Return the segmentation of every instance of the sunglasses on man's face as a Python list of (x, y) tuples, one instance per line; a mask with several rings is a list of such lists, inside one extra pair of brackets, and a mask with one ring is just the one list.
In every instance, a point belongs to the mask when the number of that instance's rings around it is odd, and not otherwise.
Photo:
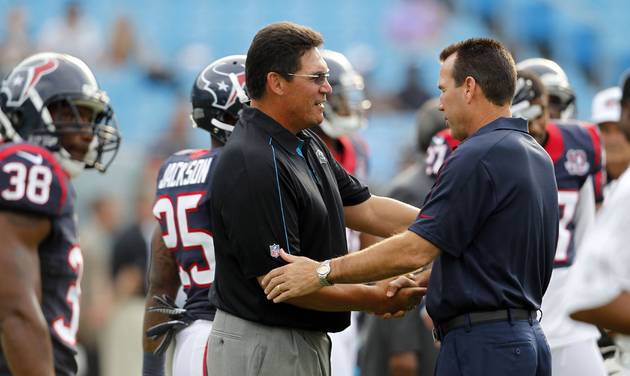
[(308, 78), (313, 82), (318, 85), (323, 85), (327, 80), (330, 75), (330, 73), (326, 72), (327, 73), (306, 74), (300, 74), (288, 73), (289, 76), (302, 77)]

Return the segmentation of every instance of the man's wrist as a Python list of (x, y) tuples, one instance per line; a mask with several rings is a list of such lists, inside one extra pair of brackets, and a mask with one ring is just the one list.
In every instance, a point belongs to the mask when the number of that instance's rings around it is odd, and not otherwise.
[(382, 287), (379, 282), (371, 285), (361, 284), (349, 284), (343, 286), (353, 286), (352, 293), (349, 298), (352, 303), (351, 308), (352, 311), (359, 311), (371, 313), (376, 313), (382, 311), (386, 307), (389, 302), (386, 296), (384, 287)]
[(421, 267), (413, 272), (411, 273), (415, 276), (420, 274), (426, 271), (427, 271), (431, 270), (433, 262), (430, 263), (425, 265)]
[(331, 259), (329, 259), (320, 263), (320, 264), (316, 270), (316, 274), (317, 274), (319, 280), (320, 286), (324, 287), (333, 285), (334, 284), (330, 281), (329, 277), (331, 270)]
[(386, 295), (384, 290), (377, 284), (369, 286), (365, 286), (367, 293), (362, 300), (365, 306), (362, 310), (372, 313), (378, 313), (383, 311), (387, 307), (389, 300)]

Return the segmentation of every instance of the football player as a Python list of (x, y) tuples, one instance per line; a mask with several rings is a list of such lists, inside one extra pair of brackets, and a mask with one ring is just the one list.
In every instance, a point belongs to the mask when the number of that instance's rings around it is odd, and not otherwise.
[[(367, 126), (367, 112), (371, 107), (371, 102), (365, 98), (363, 77), (354, 69), (346, 57), (341, 53), (329, 50), (322, 50), (321, 54), (329, 69), (329, 75), (328, 80), (333, 90), (324, 103), (324, 121), (312, 130), (323, 140), (334, 157), (348, 172), (362, 181), (366, 181), (369, 165), (367, 145), (357, 132)], [(355, 251), (362, 248), (361, 244), (360, 233), (347, 229), (349, 251)]]
[[(627, 226), (630, 221), (630, 171), (626, 170), (620, 176), (616, 187), (611, 191), (599, 213), (594, 226), (590, 230), (580, 249), (580, 254), (585, 253), (585, 257), (580, 256), (572, 274), (567, 294), (568, 309), (574, 319), (595, 324), (615, 331), (614, 340), (618, 348), (610, 368), (610, 375), (630, 375), (630, 283), (630, 268), (630, 254), (628, 244), (630, 234), (627, 230)], [(620, 100), (621, 112), (618, 125), (628, 142), (630, 142), (630, 69), (622, 75)]]
[(530, 58), (518, 63), (517, 70), (528, 70), (532, 71), (539, 77), (546, 89), (548, 98), (548, 110), (550, 119), (560, 119), (564, 120), (571, 119), (575, 119), (576, 111), (576, 100), (575, 93), (564, 70), (554, 61), (542, 58)]
[[(203, 69), (196, 79), (191, 94), (193, 126), (209, 132), (211, 136), (211, 149), (182, 150), (169, 157), (162, 165), (158, 174), (156, 195), (153, 213), (158, 220), (160, 228), (155, 232), (151, 248), (151, 261), (144, 327), (147, 334), (143, 340), (144, 352), (143, 375), (164, 375), (164, 352), (173, 336), (176, 340), (173, 362), (173, 375), (206, 375), (205, 349), (216, 309), (211, 303), (208, 295), (214, 279), (214, 251), (209, 203), (213, 161), (217, 156), (233, 130), (242, 107), (248, 100), (245, 90), (245, 55), (233, 55), (216, 60)], [(187, 297), (183, 308), (175, 307), (174, 300), (181, 285)]]
[(84, 62), (72, 56), (56, 53), (40, 53), (27, 58), (18, 64), (2, 83), (0, 90), (0, 134), (3, 142), (0, 146), (0, 285), (0, 336), (2, 347), (0, 354), (0, 375), (75, 375), (77, 371), (76, 352), (76, 337), (79, 321), (80, 282), (83, 265), (76, 230), (75, 193), (70, 180), (85, 168), (94, 168), (104, 173), (119, 148), (120, 138), (107, 94), (100, 89), (92, 72)]
[[(316, 134), (323, 140), (333, 156), (347, 172), (365, 182), (367, 178), (368, 168), (368, 152), (367, 145), (356, 133), (367, 126), (366, 113), (372, 105), (366, 98), (364, 92), (364, 79), (352, 66), (346, 57), (339, 52), (328, 50), (322, 50), (321, 54), (329, 69), (328, 81), (332, 88), (332, 92), (324, 103), (324, 121), (318, 126), (313, 128)], [(351, 319), (351, 326), (341, 332), (329, 334), (332, 342), (331, 361), (332, 373), (336, 375), (353, 375), (358, 351), (357, 313), (353, 313)], [(346, 229), (348, 252), (356, 251), (368, 245), (373, 237), (350, 229)]]
[(606, 155), (606, 169), (607, 175), (605, 193), (609, 192), (613, 189), (622, 173), (627, 169), (630, 164), (630, 144), (619, 125), (621, 106), (620, 102), (622, 94), (620, 87), (611, 87), (597, 93), (593, 99), (592, 104), (592, 122), (596, 124), (599, 128)]
[(436, 178), (440, 169), (447, 157), (459, 144), (460, 142), (452, 136), (450, 128), (445, 128), (436, 133), (432, 138), (429, 146), (426, 151), (425, 168), (425, 173), (434, 179)]
[[(595, 125), (574, 121), (550, 122), (548, 96), (544, 85), (534, 71), (519, 71), (515, 95), (512, 105), (512, 116), (529, 119), (529, 134), (546, 149), (553, 162), (558, 190), (560, 217), (558, 241), (554, 261), (554, 269), (549, 286), (543, 298), (542, 306), (543, 318), (541, 322), (552, 351), (553, 375), (605, 375), (602, 358), (597, 346), (598, 330), (592, 326), (576, 322), (570, 319), (566, 310), (564, 289), (572, 266), (576, 256), (576, 250), (585, 234), (585, 230), (594, 221), (596, 204), (602, 202), (603, 164), (600, 137)], [(450, 130), (446, 131), (442, 138), (434, 137), (432, 148), (438, 148), (442, 153), (433, 153), (444, 158), (434, 158), (429, 173), (439, 171), (439, 166), (434, 165), (436, 160), (447, 161), (451, 151), (459, 143), (450, 136)]]

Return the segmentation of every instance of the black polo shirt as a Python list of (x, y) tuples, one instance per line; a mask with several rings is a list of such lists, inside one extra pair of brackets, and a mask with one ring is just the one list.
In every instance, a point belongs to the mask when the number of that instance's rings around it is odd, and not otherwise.
[(269, 325), (330, 332), (341, 331), (349, 325), (349, 313), (332, 313), (303, 309), (287, 303), (276, 304), (267, 299), (256, 278), (286, 263), (278, 256), (279, 247), (294, 255), (305, 256), (319, 261), (347, 254), (343, 207), (362, 203), (370, 197), (368, 189), (343, 169), (331, 155), (323, 142), (311, 130), (301, 131), (296, 136), (259, 110), (252, 108), (245, 108), (215, 167), (215, 172), (211, 188), (211, 198), (216, 264), (214, 291), (210, 294), (220, 309), (247, 320)]
[(436, 245), (442, 252), (434, 264), (427, 296), (427, 309), (435, 322), (442, 323), (460, 314), (509, 308), (539, 309), (551, 275), (558, 231), (558, 198), (553, 166), (549, 154), (527, 133), (527, 123), (524, 119), (500, 118), (483, 127), (459, 145), (445, 162), (417, 220), (409, 229)]

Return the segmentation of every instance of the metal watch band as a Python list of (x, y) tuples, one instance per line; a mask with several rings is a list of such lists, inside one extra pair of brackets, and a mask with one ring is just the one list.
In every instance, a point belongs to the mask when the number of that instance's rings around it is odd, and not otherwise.
[(317, 270), (318, 278), (319, 276), (319, 281), (321, 286), (330, 286), (333, 284), (328, 281), (327, 277), (330, 272), (330, 266), (331, 260), (329, 259), (324, 261), (320, 264), (320, 265)]

